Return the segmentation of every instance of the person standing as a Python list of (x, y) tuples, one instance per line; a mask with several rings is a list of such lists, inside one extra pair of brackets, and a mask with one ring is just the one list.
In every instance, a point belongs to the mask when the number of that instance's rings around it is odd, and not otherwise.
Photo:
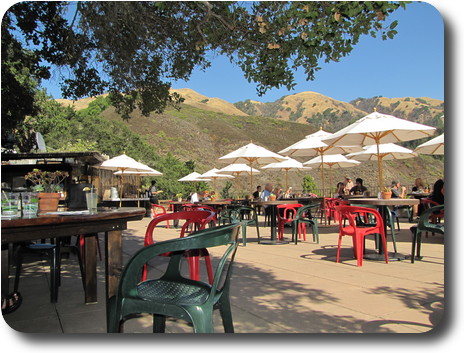
[(156, 182), (154, 179), (151, 183), (151, 186), (149, 191), (150, 201), (153, 204), (159, 204), (158, 196), (159, 192), (156, 187)]

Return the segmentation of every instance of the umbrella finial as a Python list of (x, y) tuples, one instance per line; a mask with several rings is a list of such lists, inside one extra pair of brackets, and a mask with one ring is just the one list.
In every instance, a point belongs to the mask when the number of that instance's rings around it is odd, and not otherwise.
[(375, 106), (374, 108), (374, 112), (377, 112), (377, 110)]
[(323, 129), (322, 125), (320, 128), (320, 131), (324, 130)]

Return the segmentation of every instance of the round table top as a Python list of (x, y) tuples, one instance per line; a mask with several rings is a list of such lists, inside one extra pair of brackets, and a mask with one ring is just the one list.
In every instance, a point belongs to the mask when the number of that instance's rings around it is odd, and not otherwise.
[(388, 199), (370, 198), (353, 198), (355, 199), (350, 199), (347, 201), (351, 204), (365, 204), (381, 206), (396, 206), (415, 205), (420, 203), (420, 201), (421, 200), (412, 198), (413, 199), (395, 198)]

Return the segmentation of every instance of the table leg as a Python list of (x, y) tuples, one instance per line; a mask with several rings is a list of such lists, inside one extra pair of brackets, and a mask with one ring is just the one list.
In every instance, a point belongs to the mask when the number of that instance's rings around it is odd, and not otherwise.
[(1, 253), (1, 287), (4, 294), (9, 294), (9, 279), (10, 259), (13, 257), (9, 256), (12, 254), (13, 244), (9, 243), (10, 244), (2, 244)]
[(277, 207), (273, 205), (271, 205), (267, 207), (268, 211), (270, 208), (270, 218), (271, 224), (270, 222), (271, 234), (271, 239), (269, 240), (264, 240), (260, 241), (260, 244), (271, 245), (275, 245), (288, 244), (288, 241), (285, 241), (277, 240), (276, 227), (277, 226), (276, 221), (276, 213)]
[(84, 278), (85, 304), (97, 303), (97, 279), (96, 256), (96, 243), (95, 238), (96, 234), (89, 234), (84, 236)]
[[(385, 261), (385, 249), (383, 248), (383, 244), (381, 240), (380, 240), (378, 245), (379, 249), (377, 254), (365, 254), (364, 257), (365, 259), (379, 261)], [(385, 236), (387, 236), (387, 232), (388, 226), (387, 227), (388, 216), (388, 212), (387, 207), (389, 206), (378, 206), (378, 209), (381, 216), (383, 220), (384, 226), (384, 230)], [(397, 253), (389, 253), (388, 256), (388, 260), (391, 261), (395, 261), (404, 260), (405, 256), (401, 254)]]
[(106, 233), (105, 241), (106, 257), (106, 301), (117, 293), (119, 281), (122, 271), (122, 230), (116, 230), (114, 231), (110, 231)]

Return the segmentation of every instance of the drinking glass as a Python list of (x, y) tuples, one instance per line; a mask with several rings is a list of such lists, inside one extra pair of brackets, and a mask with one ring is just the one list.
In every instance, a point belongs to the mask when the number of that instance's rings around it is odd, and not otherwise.
[(19, 214), (20, 208), (19, 210), (20, 202), (20, 197), (19, 193), (8, 192), (2, 191), (1, 202), (1, 212), (2, 216), (13, 217), (17, 217), (21, 214)]
[(86, 193), (86, 197), (87, 209), (88, 209), (90, 214), (94, 214), (97, 213), (97, 203), (98, 199), (97, 190), (95, 189), (91, 189), (90, 191)]
[(38, 208), (38, 203), (39, 199), (38, 194), (37, 192), (23, 192), (22, 194), (21, 192), (22, 204), (22, 209), (23, 217), (28, 218), (32, 218), (37, 216)]

